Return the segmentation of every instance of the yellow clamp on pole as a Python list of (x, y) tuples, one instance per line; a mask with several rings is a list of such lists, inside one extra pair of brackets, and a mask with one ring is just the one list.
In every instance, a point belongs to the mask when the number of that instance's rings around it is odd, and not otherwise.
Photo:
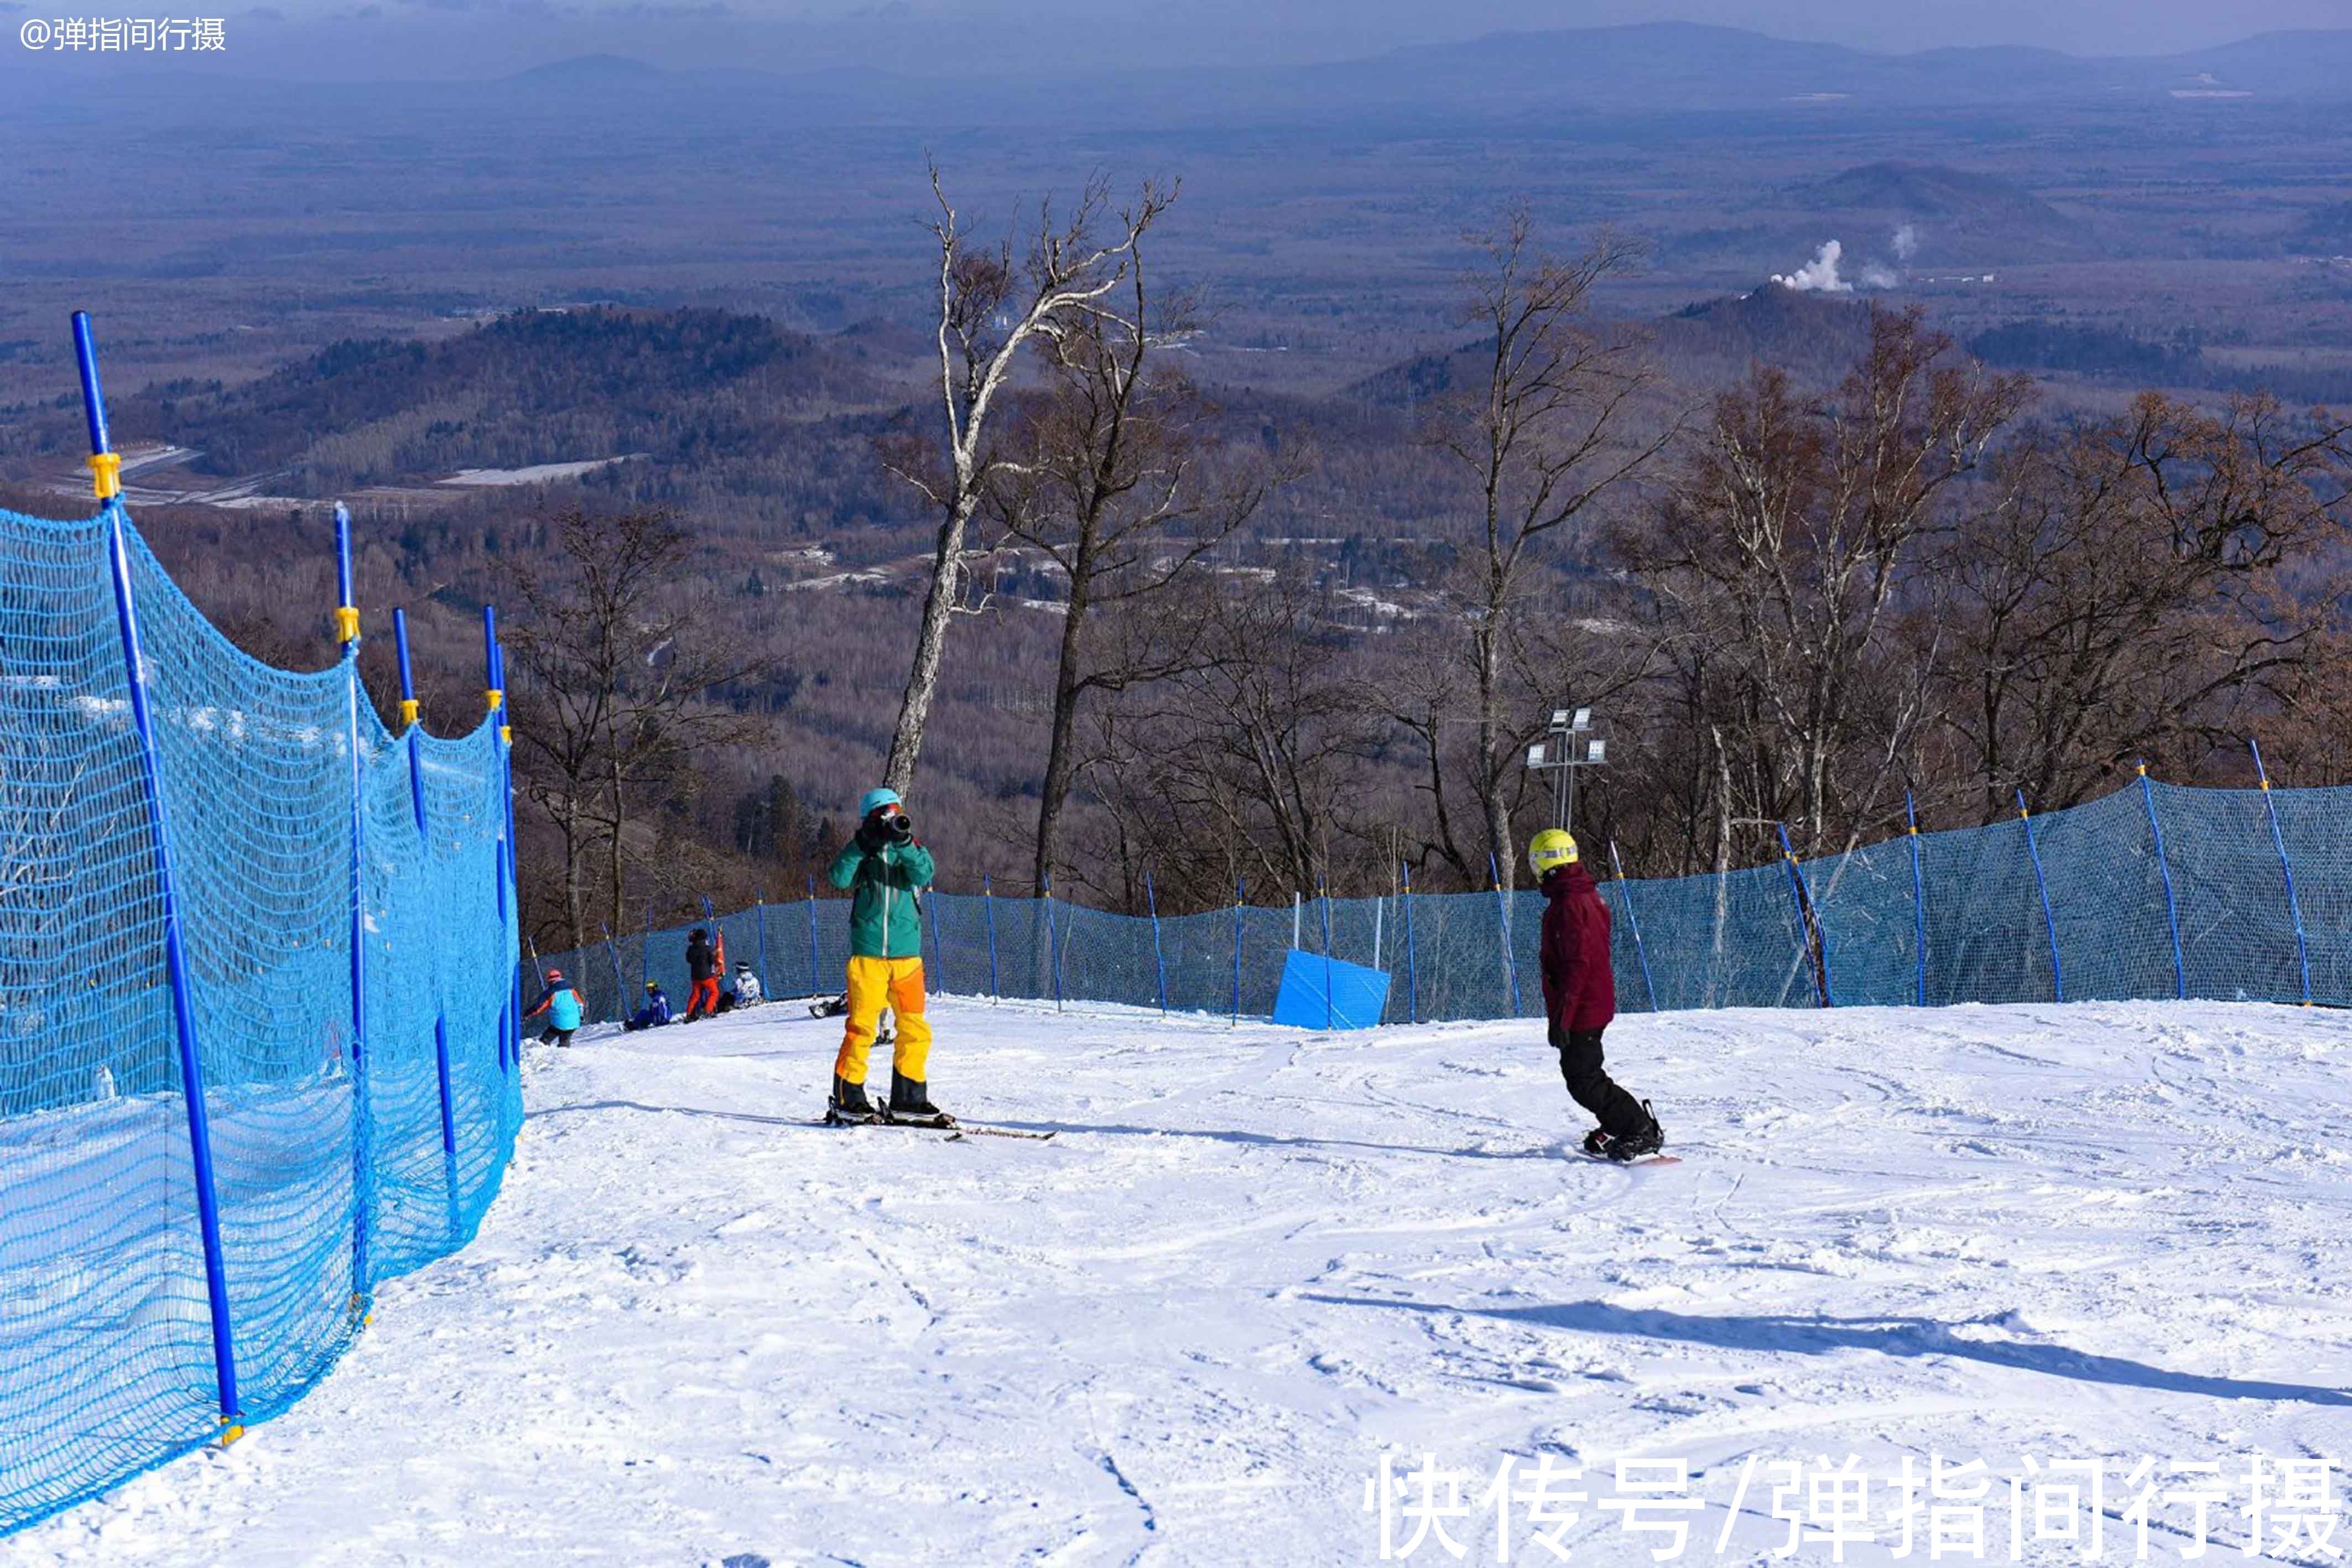
[(223, 1416), (219, 1417), (220, 1430), (217, 1440), (221, 1447), (226, 1448), (245, 1436), (246, 1428), (240, 1418)]
[(502, 743), (510, 746), (512, 741), (512, 730), (510, 726), (501, 725), (499, 732)]
[(399, 709), (401, 720), (404, 727), (415, 726), (419, 720), (420, 713), (420, 706), (417, 699), (406, 698), (401, 701)]
[(339, 605), (334, 612), (338, 641), (346, 644), (357, 642), (360, 637), (360, 613), (354, 605)]
[(101, 502), (116, 498), (121, 493), (120, 472), (121, 460), (119, 454), (105, 452), (92, 455), (85, 460), (92, 472), (95, 498)]
[(2143, 779), (2147, 777), (2147, 769), (2145, 762), (2137, 764), (2137, 776)]
[(500, 688), (492, 687), (485, 689), (486, 711), (496, 712), (501, 708), (503, 702), (503, 694)]

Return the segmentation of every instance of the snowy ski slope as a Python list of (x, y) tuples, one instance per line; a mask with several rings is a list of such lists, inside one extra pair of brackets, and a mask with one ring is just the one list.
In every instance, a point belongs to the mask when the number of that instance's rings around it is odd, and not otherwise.
[[(1494, 1514), (1469, 1507), (1509, 1455), (1584, 1467), (1589, 1503), (1560, 1534), (1580, 1563), (1646, 1563), (1671, 1538), (1628, 1531), (1630, 1488), (1688, 1461), (1685, 1563), (1768, 1562), (1821, 1475), (1855, 1455), (1874, 1542), (1801, 1542), (1798, 1561), (1892, 1562), (1900, 1467), (1983, 1459), (1995, 1478), (1976, 1508), (1985, 1544), (1940, 1561), (2083, 1562), (2042, 1486), (2067, 1461), (2104, 1460), (2106, 1561), (2135, 1556), (2132, 1468), (2142, 1459), (2151, 1559), (2175, 1561), (2194, 1527), (2195, 1461), (2220, 1462), (2209, 1561), (2244, 1562), (2247, 1455), (2352, 1457), (2352, 1017), (2267, 1006), (2126, 1004), (1633, 1016), (1611, 1031), (1612, 1065), (1656, 1104), (1683, 1165), (1625, 1170), (1563, 1155), (1581, 1129), (1537, 1030), (1525, 1023), (1435, 1026), (1336, 1036), (1129, 1013), (1078, 1013), (940, 1002), (934, 1093), (966, 1117), (1060, 1132), (1049, 1144), (814, 1125), (837, 1030), (791, 1004), (644, 1037), (590, 1031), (572, 1051), (533, 1051), (520, 1163), (476, 1246), (383, 1289), (372, 1329), (314, 1396), (227, 1452), (192, 1456), (0, 1546), (0, 1564), (1350, 1564), (1381, 1560), (1376, 1471), (1460, 1470), (1467, 1519), (1439, 1520), (1473, 1563), (1496, 1561)], [(1555, 1562), (1516, 1519), (1509, 1562)], [(2259, 1561), (2327, 1563), (2308, 1536)], [(2006, 1479), (2029, 1500), (2014, 1559)], [(1456, 1562), (1426, 1534), (1402, 1561)], [(1392, 1560), (1412, 1521), (1391, 1510)]]

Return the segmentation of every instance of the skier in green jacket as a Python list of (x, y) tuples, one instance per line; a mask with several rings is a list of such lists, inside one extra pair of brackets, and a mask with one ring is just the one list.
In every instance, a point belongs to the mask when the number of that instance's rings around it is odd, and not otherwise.
[(852, 891), (851, 952), (846, 973), (847, 1012), (844, 1040), (837, 1056), (829, 1113), (837, 1120), (873, 1120), (879, 1114), (865, 1092), (868, 1059), (882, 1010), (887, 1005), (898, 1019), (888, 1114), (894, 1119), (950, 1122), (928, 1096), (927, 1068), (931, 1032), (925, 1015), (920, 894), (933, 881), (935, 867), (931, 853), (917, 840), (898, 792), (886, 787), (869, 790), (860, 801), (860, 827), (829, 869), (833, 886)]

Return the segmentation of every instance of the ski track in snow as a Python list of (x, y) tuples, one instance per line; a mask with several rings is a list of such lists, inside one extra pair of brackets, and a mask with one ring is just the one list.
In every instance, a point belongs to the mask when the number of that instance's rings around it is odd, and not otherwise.
[[(1490, 1475), (1503, 1454), (1689, 1458), (1711, 1503), (1683, 1561), (1754, 1563), (1780, 1541), (1760, 1482), (1727, 1555), (1711, 1551), (1740, 1463), (1857, 1453), (1876, 1477), (1931, 1450), (2013, 1471), (2021, 1458), (2352, 1454), (2352, 1158), (2343, 1151), (2352, 1025), (2342, 1013), (2221, 1003), (1636, 1015), (1611, 1030), (1612, 1069), (1658, 1105), (1680, 1166), (1624, 1170), (1568, 1155), (1582, 1128), (1536, 1023), (1476, 1023), (1328, 1036), (1213, 1020), (940, 1001), (934, 1092), (971, 1120), (1061, 1134), (1050, 1144), (814, 1125), (838, 1030), (788, 1004), (640, 1037), (592, 1029), (571, 1051), (533, 1050), (519, 1160), (476, 1245), (381, 1291), (373, 1325), (315, 1394), (227, 1451), (192, 1455), (0, 1545), (5, 1565), (289, 1564), (1324, 1564), (1377, 1560), (1364, 1485), (1383, 1447)], [(1575, 1560), (1634, 1564), (1654, 1545), (1588, 1510)]]

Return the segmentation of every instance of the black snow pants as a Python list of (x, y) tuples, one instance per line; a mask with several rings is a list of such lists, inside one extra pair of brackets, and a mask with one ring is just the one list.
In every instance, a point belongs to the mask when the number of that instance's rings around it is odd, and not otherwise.
[(1562, 1074), (1570, 1096), (1598, 1120), (1603, 1131), (1612, 1136), (1626, 1136), (1647, 1130), (1652, 1121), (1634, 1096), (1610, 1078), (1603, 1067), (1602, 1030), (1564, 1031), (1553, 1029), (1549, 1040), (1559, 1051)]

